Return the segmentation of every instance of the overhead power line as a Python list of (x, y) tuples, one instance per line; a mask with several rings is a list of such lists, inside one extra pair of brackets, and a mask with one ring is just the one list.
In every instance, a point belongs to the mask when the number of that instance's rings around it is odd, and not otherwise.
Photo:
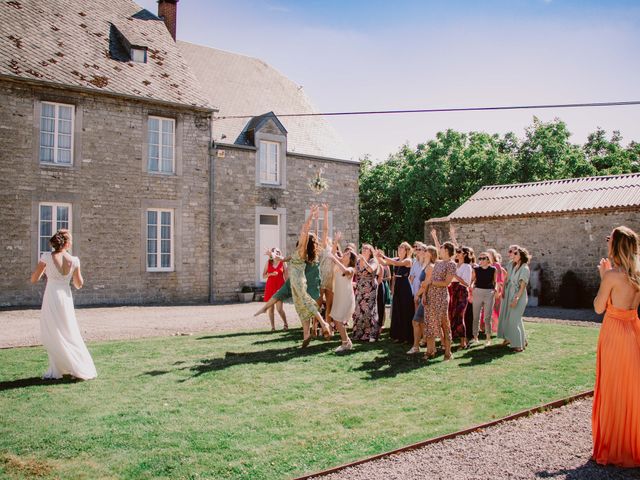
[[(600, 102), (557, 104), (527, 105), (497, 106), (477, 107), (439, 108), (413, 109), (385, 110), (361, 111), (332, 112), (316, 113), (296, 113), (276, 114), (277, 117), (301, 117), (324, 116), (374, 115), (399, 114), (423, 113), (460, 112), (485, 111), (515, 110), (536, 109), (567, 108), (603, 107), (640, 105), (640, 100), (638, 101)], [(227, 115), (223, 116), (214, 117), (214, 120), (235, 119), (246, 119), (255, 117), (257, 115)]]

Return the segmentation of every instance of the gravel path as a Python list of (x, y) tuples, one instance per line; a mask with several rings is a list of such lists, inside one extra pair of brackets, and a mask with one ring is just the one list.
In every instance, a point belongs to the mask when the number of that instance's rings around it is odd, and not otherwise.
[[(76, 312), (83, 336), (88, 341), (98, 341), (175, 335), (181, 333), (189, 333), (260, 329), (269, 328), (268, 316), (253, 317), (253, 313), (261, 306), (256, 302), (242, 304), (179, 306), (139, 306), (78, 308)], [(40, 309), (26, 309), (24, 310), (0, 310), (0, 348), (40, 345)], [(527, 308), (525, 320), (548, 323), (561, 323), (584, 326), (599, 326), (598, 318), (591, 310), (566, 310), (549, 307)], [(292, 304), (285, 304), (285, 311), (292, 327), (300, 326)], [(283, 327), (279, 318), (276, 314), (276, 328)], [(389, 326), (389, 310), (387, 310), (386, 328)]]
[(615, 467), (602, 467), (590, 461), (591, 447), (591, 417), (592, 399), (584, 399), (557, 409), (504, 423), (466, 435), (349, 468), (333, 474), (315, 478), (325, 480), (385, 480), (425, 478), (436, 480), (536, 479), (542, 478), (575, 480), (640, 479), (640, 469), (623, 469)]
[[(252, 317), (262, 304), (246, 303), (243, 304), (176, 306), (140, 306), (85, 308), (75, 309), (84, 340), (91, 341), (166, 336), (189, 333), (233, 331), (270, 328), (268, 316)], [(40, 345), (40, 310), (36, 309), (0, 311), (0, 348)], [(299, 325), (293, 305), (285, 304), (285, 311), (292, 327)], [(276, 328), (282, 328), (282, 322), (276, 313)]]

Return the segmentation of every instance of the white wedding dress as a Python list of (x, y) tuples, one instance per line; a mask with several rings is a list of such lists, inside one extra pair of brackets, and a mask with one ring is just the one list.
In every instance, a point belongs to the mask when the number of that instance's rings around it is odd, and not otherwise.
[(82, 338), (76, 318), (70, 284), (74, 270), (80, 266), (78, 257), (72, 257), (72, 266), (68, 274), (63, 276), (59, 271), (53, 261), (51, 253), (44, 253), (41, 258), (45, 263), (47, 280), (41, 311), (41, 340), (47, 351), (49, 359), (49, 368), (42, 378), (53, 379), (60, 379), (65, 373), (80, 379), (86, 380), (95, 378), (97, 374), (92, 358)]

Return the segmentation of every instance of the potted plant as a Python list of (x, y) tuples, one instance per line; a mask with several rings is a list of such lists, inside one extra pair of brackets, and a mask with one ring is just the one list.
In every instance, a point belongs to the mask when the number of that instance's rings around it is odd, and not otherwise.
[(248, 285), (244, 285), (244, 287), (243, 285), (239, 294), (239, 301), (245, 303), (253, 301), (254, 293), (254, 288)]

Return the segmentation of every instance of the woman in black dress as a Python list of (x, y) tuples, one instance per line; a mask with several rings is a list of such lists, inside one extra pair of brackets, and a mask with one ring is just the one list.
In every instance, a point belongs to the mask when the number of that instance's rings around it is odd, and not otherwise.
[(380, 251), (378, 251), (380, 262), (385, 265), (392, 265), (395, 267), (393, 276), (392, 299), (391, 318), (390, 337), (397, 342), (403, 342), (413, 344), (413, 328), (412, 321), (415, 311), (413, 294), (409, 280), (409, 275), (412, 263), (412, 250), (409, 243), (403, 241), (398, 248), (398, 257), (394, 259), (387, 257)]

